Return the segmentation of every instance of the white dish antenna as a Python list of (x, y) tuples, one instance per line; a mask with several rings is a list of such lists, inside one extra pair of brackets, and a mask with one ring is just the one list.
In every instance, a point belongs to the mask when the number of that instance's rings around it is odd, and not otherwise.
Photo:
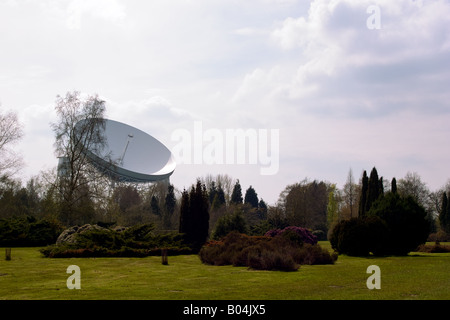
[[(168, 179), (175, 169), (176, 165), (174, 158), (170, 150), (159, 141), (150, 135), (138, 129), (123, 123), (117, 121), (105, 119), (104, 128), (105, 145), (100, 148), (94, 148), (95, 151), (86, 151), (86, 154), (89, 159), (99, 170), (108, 175), (115, 180), (129, 182), (153, 182)], [(84, 119), (76, 124), (76, 126), (82, 126)]]

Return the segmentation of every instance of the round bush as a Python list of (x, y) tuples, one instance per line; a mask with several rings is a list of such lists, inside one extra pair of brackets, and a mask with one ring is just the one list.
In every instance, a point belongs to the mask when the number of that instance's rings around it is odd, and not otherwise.
[(401, 255), (405, 255), (414, 250), (420, 245), (426, 242), (429, 232), (429, 224), (426, 218), (426, 210), (421, 206), (411, 197), (401, 197), (397, 194), (390, 193), (373, 203), (368, 215), (377, 217), (384, 221), (389, 231), (388, 247), (384, 250), (386, 254)]
[(355, 218), (341, 221), (334, 226), (329, 238), (332, 248), (341, 254), (364, 256), (371, 253), (375, 255), (405, 255), (414, 250), (426, 241), (429, 233), (429, 225), (426, 219), (426, 211), (413, 198), (409, 197), (403, 198), (396, 194), (390, 193), (374, 202), (366, 217), (362, 218)]

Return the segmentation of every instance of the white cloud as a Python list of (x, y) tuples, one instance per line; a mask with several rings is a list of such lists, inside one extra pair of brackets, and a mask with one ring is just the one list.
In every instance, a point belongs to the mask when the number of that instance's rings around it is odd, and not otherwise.
[[(447, 22), (450, 11), (449, 2), (439, 1), (416, 2), (406, 1), (377, 1), (381, 10), (382, 26), (381, 30), (369, 30), (366, 25), (367, 14), (366, 9), (373, 1), (353, 1), (349, 0), (335, 1), (316, 0), (312, 2), (307, 16), (289, 17), (277, 25), (271, 34), (272, 41), (284, 52), (296, 53), (286, 63), (278, 61), (276, 67), (278, 75), (274, 77), (274, 68), (266, 69), (258, 68), (245, 76), (236, 96), (243, 100), (259, 96), (263, 102), (266, 98), (274, 99), (274, 95), (278, 94), (280, 100), (285, 99), (298, 102), (301, 110), (317, 110), (323, 114), (323, 106), (333, 114), (336, 110), (347, 112), (351, 115), (362, 115), (368, 98), (372, 109), (383, 111), (396, 109), (392, 105), (388, 107), (384, 104), (390, 100), (404, 99), (406, 103), (397, 103), (397, 108), (405, 108), (409, 105), (408, 97), (412, 94), (418, 98), (411, 107), (417, 107), (435, 94), (434, 87), (439, 87), (443, 79), (450, 79), (450, 72), (437, 66), (444, 62), (449, 53), (450, 26)], [(351, 103), (356, 106), (350, 109)]]
[(80, 29), (83, 16), (89, 16), (94, 18), (98, 18), (115, 23), (118, 23), (124, 20), (126, 16), (125, 7), (117, 0), (71, 0), (67, 7), (67, 26), (71, 29)]
[[(253, 183), (259, 193), (271, 203), (284, 186), (306, 176), (334, 180), (339, 174), (344, 181), (347, 171), (353, 162), (355, 176), (362, 165), (392, 164), (392, 171), (413, 164), (408, 159), (427, 165), (412, 171), (425, 172), (437, 182), (448, 152), (428, 142), (450, 134), (444, 121), (450, 121), (448, 108), (450, 75), (448, 59), (450, 48), (449, 2), (442, 0), (411, 1), (407, 0), (315, 0), (310, 2), (300, 0), (202, 1), (43, 0), (38, 2), (26, 0), (0, 1), (0, 40), (2, 47), (0, 54), (0, 99), (5, 107), (18, 109), (26, 127), (23, 150), (42, 149), (49, 159), (26, 154), (26, 163), (38, 173), (40, 163), (53, 163), (53, 137), (49, 124), (55, 95), (74, 90), (100, 95), (106, 100), (108, 117), (133, 125), (170, 144), (170, 132), (181, 127), (191, 131), (194, 121), (203, 121), (205, 128), (251, 128), (280, 129), (280, 155), (282, 159), (276, 187), (265, 180), (259, 184), (258, 170), (232, 166), (215, 168), (204, 166), (178, 168), (173, 180), (188, 186), (200, 175), (215, 171), (230, 172), (243, 182)], [(378, 5), (381, 11), (381, 30), (369, 30), (366, 25), (368, 5)], [(390, 136), (396, 134), (401, 144), (397, 149), (387, 143)], [(367, 140), (376, 145), (376, 153), (366, 145)], [(422, 139), (415, 128), (420, 128), (424, 133)], [(426, 150), (426, 155), (416, 150)]]

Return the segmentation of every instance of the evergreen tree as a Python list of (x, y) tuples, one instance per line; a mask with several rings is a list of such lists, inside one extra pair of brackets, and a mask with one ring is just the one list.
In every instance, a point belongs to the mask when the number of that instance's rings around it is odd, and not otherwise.
[(359, 208), (359, 213), (358, 211), (359, 217), (364, 217), (366, 212), (365, 208), (367, 196), (368, 184), (368, 179), (366, 171), (364, 169), (362, 180), (362, 185), (360, 197)]
[(225, 197), (225, 193), (220, 183), (217, 189), (217, 195), (216, 193), (217, 200), (217, 204), (219, 207), (225, 204), (226, 202)]
[(379, 184), (379, 196), (385, 195), (384, 194), (384, 186), (383, 177), (380, 177)]
[(188, 234), (192, 229), (193, 220), (191, 217), (191, 212), (190, 200), (188, 191), (184, 189), (182, 193), (180, 209), (180, 217), (179, 232), (184, 234)]
[(215, 182), (213, 181), (212, 180), (211, 185), (209, 189), (209, 201), (212, 206), (213, 202), (214, 201), (218, 191), (217, 190), (216, 185), (215, 187)]
[(163, 224), (165, 228), (170, 229), (172, 228), (172, 217), (175, 210), (176, 202), (176, 200), (174, 192), (174, 187), (171, 183), (170, 185), (169, 183), (167, 193), (165, 197), (165, 200), (164, 205), (165, 209), (163, 217)]
[(171, 184), (169, 184), (168, 187), (168, 191), (165, 198), (165, 203), (166, 213), (170, 216), (174, 213), (176, 202), (176, 200), (174, 192), (174, 186)]
[(258, 210), (257, 210), (259, 218), (262, 219), (267, 219), (267, 213), (268, 209), (267, 205), (263, 199), (261, 199), (258, 204)]
[(376, 168), (374, 167), (371, 172), (368, 183), (367, 195), (366, 199), (365, 208), (365, 212), (367, 212), (370, 210), (371, 206), (379, 197), (381, 193), (380, 186), (380, 182)]
[(152, 213), (158, 216), (162, 215), (161, 214), (161, 210), (159, 206), (159, 202), (157, 197), (156, 196), (152, 196), (150, 204)]
[(447, 195), (447, 194), (444, 190), (443, 194), (442, 199), (441, 211), (439, 217), (440, 225), (442, 230), (449, 234), (450, 230), (450, 207)]
[(234, 204), (242, 204), (243, 200), (241, 186), (239, 182), (239, 180), (237, 180), (232, 193), (230, 202)]
[[(426, 211), (412, 196), (403, 197), (397, 194), (388, 193), (385, 197), (381, 197), (373, 203), (370, 212), (367, 213), (367, 216), (372, 217), (376, 216), (382, 220), (388, 227), (386, 231), (388, 238), (385, 243), (384, 248), (380, 248), (379, 253), (399, 255), (403, 255), (417, 248), (418, 245), (425, 243), (429, 233), (429, 223), (426, 218)], [(378, 231), (373, 237), (383, 235)]]
[(397, 194), (397, 185), (396, 178), (394, 177), (391, 182), (391, 191), (393, 194)]
[(252, 186), (250, 186), (246, 191), (244, 201), (244, 203), (249, 204), (253, 208), (258, 208), (258, 199), (257, 194)]
[(240, 233), (247, 233), (248, 230), (247, 223), (241, 211), (237, 211), (232, 215), (228, 214), (222, 217), (218, 220), (212, 237), (217, 240), (222, 238), (232, 231), (236, 231)]
[(447, 220), (446, 218), (447, 222), (447, 227), (446, 232), (449, 233), (450, 233), (450, 200), (448, 201), (447, 202), (447, 208), (446, 212), (447, 214), (446, 213)]
[(180, 212), (180, 233), (184, 233), (186, 242), (195, 250), (199, 250), (206, 241), (209, 233), (209, 201), (208, 194), (205, 187), (200, 180), (197, 180), (197, 184), (191, 188), (190, 192), (183, 191)]
[(446, 232), (449, 233), (450, 233), (450, 199), (447, 203), (446, 212), (446, 217), (447, 227)]

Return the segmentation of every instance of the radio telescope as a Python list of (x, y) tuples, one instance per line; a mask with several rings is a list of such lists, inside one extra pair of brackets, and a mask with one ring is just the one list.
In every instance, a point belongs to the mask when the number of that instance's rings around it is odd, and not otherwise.
[[(100, 171), (115, 181), (138, 183), (145, 183), (168, 180), (174, 171), (176, 166), (173, 155), (170, 150), (159, 141), (150, 135), (138, 129), (126, 124), (117, 121), (105, 119), (104, 135), (106, 142), (101, 148), (94, 148), (95, 151), (86, 150), (86, 155), (92, 164)], [(76, 124), (76, 126), (82, 126), (84, 119)]]

